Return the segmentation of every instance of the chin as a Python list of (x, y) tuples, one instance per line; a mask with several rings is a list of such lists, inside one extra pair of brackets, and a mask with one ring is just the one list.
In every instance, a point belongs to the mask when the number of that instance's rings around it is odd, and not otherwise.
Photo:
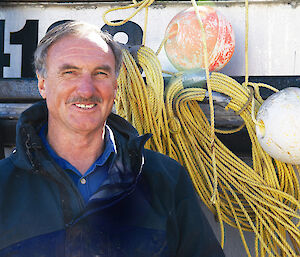
[(78, 130), (89, 132), (97, 131), (98, 130), (102, 130), (102, 129), (104, 125), (105, 124), (101, 124), (97, 123), (98, 124), (83, 124), (83, 126), (78, 126)]

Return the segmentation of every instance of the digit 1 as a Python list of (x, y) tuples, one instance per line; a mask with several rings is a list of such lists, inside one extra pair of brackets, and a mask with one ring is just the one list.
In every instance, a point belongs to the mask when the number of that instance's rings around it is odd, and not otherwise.
[(22, 54), (21, 73), (21, 77), (26, 78), (30, 78), (35, 77), (35, 74), (32, 67), (33, 58), (33, 54), (36, 48), (38, 40), (38, 20), (26, 20), (26, 23), (24, 27), (19, 31), (10, 33), (10, 44), (21, 44), (22, 46)]
[(10, 65), (10, 54), (5, 54), (4, 51), (4, 38), (5, 24), (5, 20), (0, 20), (0, 78), (3, 78), (3, 67), (9, 67)]

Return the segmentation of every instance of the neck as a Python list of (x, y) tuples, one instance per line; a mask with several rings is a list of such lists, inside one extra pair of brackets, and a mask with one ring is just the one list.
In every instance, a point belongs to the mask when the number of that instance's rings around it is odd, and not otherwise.
[(91, 133), (67, 133), (59, 132), (53, 127), (48, 123), (48, 132), (47, 139), (49, 143), (56, 153), (61, 157), (66, 160), (76, 168), (83, 175), (88, 169), (96, 160), (100, 156), (104, 150), (104, 138), (105, 128), (103, 128)]

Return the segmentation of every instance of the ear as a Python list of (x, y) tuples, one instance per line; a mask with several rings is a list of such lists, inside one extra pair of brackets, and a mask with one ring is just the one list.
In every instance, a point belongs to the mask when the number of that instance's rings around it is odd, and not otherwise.
[(36, 74), (38, 81), (38, 88), (39, 92), (43, 99), (47, 98), (46, 97), (46, 91), (45, 82), (45, 78), (41, 76), (37, 71)]

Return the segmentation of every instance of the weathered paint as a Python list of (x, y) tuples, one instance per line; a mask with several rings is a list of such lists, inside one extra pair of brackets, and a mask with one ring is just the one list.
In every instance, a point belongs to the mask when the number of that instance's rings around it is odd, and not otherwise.
[[(205, 62), (204, 45), (200, 25), (193, 7), (180, 11), (170, 22), (166, 30), (166, 36), (168, 39), (165, 44), (165, 50), (168, 58), (173, 65), (179, 70), (185, 70), (199, 68), (205, 68)], [(206, 35), (206, 41), (208, 57), (209, 71), (217, 71), (222, 69), (229, 61), (233, 55), (235, 42), (233, 30), (231, 25), (224, 16), (211, 7), (207, 6), (199, 6), (198, 9)]]

